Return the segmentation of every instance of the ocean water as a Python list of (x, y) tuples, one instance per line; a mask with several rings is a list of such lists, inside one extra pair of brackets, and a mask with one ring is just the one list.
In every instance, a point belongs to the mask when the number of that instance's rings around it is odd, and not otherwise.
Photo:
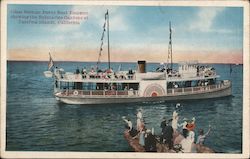
[[(196, 117), (196, 138), (198, 135), (198, 129), (202, 128), (207, 132), (209, 123), (212, 127), (210, 135), (206, 140), (205, 144), (217, 152), (230, 153), (242, 153), (242, 117), (243, 72), (243, 65), (233, 65), (233, 70), (231, 75), (229, 65), (223, 64), (215, 64), (213, 65), (221, 76), (221, 79), (230, 79), (233, 83), (233, 96), (209, 100), (182, 101), (166, 102), (161, 101), (152, 103), (115, 104), (101, 105), (69, 105), (57, 102), (53, 95), (53, 80), (43, 76), (43, 72), (47, 69), (47, 62), (9, 62), (7, 64), (7, 128), (6, 135), (7, 139), (6, 146), (6, 150), (11, 151), (68, 151), (91, 152), (123, 152), (132, 151), (127, 142), (123, 137), (124, 127), (122, 116), (129, 116), (135, 124), (136, 118), (135, 116), (137, 109), (142, 108), (146, 123), (147, 128), (154, 127), (156, 134), (160, 134), (160, 124), (162, 117), (166, 116), (170, 118), (177, 102), (181, 104), (179, 115), (181, 122), (184, 117), (189, 118)], [(76, 67), (91, 67), (95, 63), (86, 63), (70, 62), (62, 63), (58, 62), (56, 65), (65, 69), (65, 71), (75, 71)], [(131, 68), (136, 69), (136, 63), (122, 63), (122, 68), (125, 69)], [(154, 70), (159, 64), (147, 64), (147, 70)], [(120, 63), (112, 63), (111, 65), (115, 71), (119, 67)], [(102, 64), (101, 67), (106, 68), (107, 64)]]

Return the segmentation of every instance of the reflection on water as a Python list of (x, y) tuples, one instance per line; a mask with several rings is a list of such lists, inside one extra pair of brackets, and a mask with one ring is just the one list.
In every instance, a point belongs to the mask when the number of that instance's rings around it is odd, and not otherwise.
[[(202, 128), (206, 131), (210, 123), (212, 130), (205, 144), (219, 152), (237, 153), (241, 153), (242, 135), (242, 66), (235, 66), (231, 76), (229, 73), (224, 71), (226, 66), (222, 65), (214, 65), (223, 79), (229, 79), (233, 80), (233, 96), (224, 98), (204, 100), (164, 102), (163, 101), (125, 104), (94, 105), (68, 105), (57, 102), (53, 96), (53, 83), (51, 79), (47, 79), (43, 77), (42, 73), (47, 67), (47, 63), (8, 62), (7, 123), (7, 150), (14, 151), (82, 151), (98, 151), (117, 152), (132, 151), (123, 137), (124, 123), (121, 116), (129, 116), (134, 123), (136, 120), (136, 112), (139, 108), (143, 108), (143, 114), (148, 128), (154, 127), (156, 134), (160, 134), (160, 123), (163, 117), (171, 118), (172, 113), (175, 109), (177, 103), (181, 104), (178, 110), (180, 117), (179, 121), (182, 122), (183, 118), (189, 118), (196, 117), (196, 137), (198, 129)], [(65, 69), (73, 70), (76, 63), (67, 63), (63, 65)], [(124, 67), (129, 67), (133, 68), (133, 64), (124, 64)], [(153, 68), (154, 65), (148, 65)]]

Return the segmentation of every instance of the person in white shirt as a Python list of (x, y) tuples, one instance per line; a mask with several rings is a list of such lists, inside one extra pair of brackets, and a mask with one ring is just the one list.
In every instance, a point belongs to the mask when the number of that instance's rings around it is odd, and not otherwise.
[(141, 120), (143, 119), (137, 118), (137, 127), (136, 128), (138, 132), (140, 131), (142, 123)]
[(142, 122), (141, 124), (142, 116), (142, 112), (140, 108), (137, 113), (137, 131), (140, 131), (141, 126)]
[(178, 121), (179, 117), (177, 112), (175, 111), (173, 112), (172, 123), (172, 127), (174, 132), (176, 132), (177, 128), (178, 128)]
[(194, 131), (189, 131), (187, 138), (189, 138), (192, 143), (194, 143), (195, 138), (195, 134)]
[(129, 131), (131, 131), (133, 127), (132, 125), (133, 125), (131, 121), (129, 120), (131, 119), (127, 119), (124, 117), (121, 118), (127, 123), (127, 128), (128, 126)]
[(182, 150), (184, 153), (188, 153), (192, 152), (192, 143), (193, 143), (189, 137), (188, 138), (189, 131), (187, 129), (183, 129), (183, 134), (184, 140), (183, 138), (181, 142), (180, 142), (182, 149)]
[(140, 108), (137, 113), (137, 118), (142, 119), (142, 110)]

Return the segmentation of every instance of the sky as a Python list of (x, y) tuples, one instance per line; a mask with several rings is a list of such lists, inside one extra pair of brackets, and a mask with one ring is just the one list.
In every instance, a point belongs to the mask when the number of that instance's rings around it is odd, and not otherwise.
[[(54, 61), (97, 61), (103, 29), (103, 25), (105, 20), (104, 16), (108, 8), (109, 11), (110, 45), (111, 61), (118, 62), (135, 62), (138, 60), (146, 60), (150, 62), (167, 62), (169, 37), (169, 23), (171, 20), (172, 29), (173, 57), (174, 62), (193, 60), (206, 63), (242, 63), (243, 59), (243, 8), (239, 7), (199, 7), (155, 6), (106, 6), (102, 5), (98, 6), (74, 5), (31, 5), (9, 4), (8, 9), (7, 32), (7, 54), (8, 60), (25, 60), (48, 61), (50, 52)], [(20, 24), (18, 19), (10, 18), (14, 15), (32, 15), (12, 13), (16, 11), (70, 11), (86, 12), (88, 18), (79, 22), (81, 24)], [(101, 61), (107, 61), (107, 36), (105, 32), (104, 42)]]

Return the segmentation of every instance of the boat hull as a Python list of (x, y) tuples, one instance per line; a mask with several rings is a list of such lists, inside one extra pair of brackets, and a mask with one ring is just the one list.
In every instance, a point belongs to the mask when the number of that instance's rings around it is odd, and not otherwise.
[(231, 96), (232, 92), (230, 87), (232, 86), (216, 90), (205, 92), (185, 93), (186, 94), (181, 93), (177, 94), (168, 94), (163, 96), (149, 97), (129, 96), (65, 96), (58, 94), (55, 95), (57, 99), (61, 102), (69, 104), (107, 104), (128, 103), (147, 102), (166, 101), (187, 100), (196, 100), (205, 99), (218, 98), (222, 97)]

